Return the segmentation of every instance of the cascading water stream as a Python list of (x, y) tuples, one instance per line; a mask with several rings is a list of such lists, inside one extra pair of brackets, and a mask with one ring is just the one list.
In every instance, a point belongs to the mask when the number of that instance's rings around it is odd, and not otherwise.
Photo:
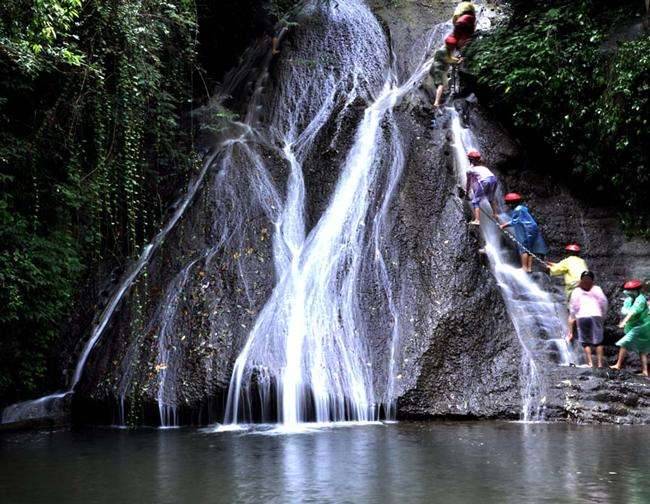
[(46, 416), (54, 403), (73, 393), (82, 376), (87, 360), (96, 344), (103, 334), (113, 314), (121, 301), (154, 253), (164, 241), (166, 237), (183, 215), (201, 186), (216, 154), (212, 153), (205, 160), (199, 173), (190, 184), (186, 193), (170, 219), (149, 244), (144, 247), (140, 256), (127, 273), (116, 291), (112, 296), (93, 328), (90, 338), (84, 346), (77, 362), (71, 383), (66, 391), (49, 395), (38, 399), (15, 404), (5, 408), (2, 412), (2, 423), (9, 423), (25, 419)]
[[(273, 290), (260, 311), (235, 362), (229, 386), (225, 424), (238, 424), (254, 420), (252, 402), (261, 405), (260, 420), (278, 420), (290, 429), (303, 422), (366, 421), (395, 416), (400, 360), (400, 285), (396, 284), (394, 248), (391, 242), (391, 208), (406, 161), (404, 142), (393, 111), (400, 100), (423, 80), (432, 62), (426, 55), (448, 30), (449, 22), (434, 28), (417, 49), (419, 55), (408, 60), (413, 72), (401, 86), (386, 34), (362, 0), (306, 2), (303, 13), (306, 24), (312, 18), (319, 20), (301, 46), (284, 50), (274, 67), (277, 79), (269, 79), (270, 57), (264, 62), (243, 120), (232, 125), (237, 135), (217, 146), (168, 224), (147, 248), (122, 283), (102, 315), (78, 361), (70, 391), (52, 397), (69, 395), (79, 381), (89, 356), (121, 300), (149, 259), (184, 213), (212, 165), (217, 170), (210, 188), (214, 204), (211, 236), (189, 254), (168, 279), (142, 334), (156, 333), (153, 390), (163, 428), (178, 425), (177, 409), (182, 400), (180, 376), (186, 361), (180, 344), (185, 336), (181, 328), (183, 296), (199, 270), (207, 270), (215, 261), (225, 268), (233, 252), (250, 246), (251, 220), (263, 217), (273, 230), (271, 249), (275, 279)], [(322, 155), (325, 136), (332, 151), (345, 150), (329, 168), (339, 175), (326, 207), (309, 230), (307, 217), (310, 168)], [(141, 335), (133, 335), (122, 363), (122, 372), (116, 393), (121, 406), (121, 423), (125, 423), (124, 405), (130, 393), (143, 385), (137, 380)], [(233, 265), (250, 304), (246, 309), (256, 313), (250, 272), (239, 262)], [(206, 296), (212, 346), (221, 323), (217, 300)], [(362, 297), (374, 289), (382, 322), (370, 328), (367, 300)], [(212, 372), (210, 359), (204, 361), (206, 376)], [(284, 163), (281, 172), (270, 159)], [(206, 280), (200, 288), (211, 290)]]
[[(10, 405), (2, 410), (0, 423), (9, 423), (27, 419), (48, 416), (52, 410), (59, 408), (59, 402), (74, 393), (75, 389), (81, 378), (88, 360), (95, 346), (103, 335), (116, 310), (143, 270), (185, 213), (203, 184), (209, 171), (218, 155), (222, 154), (222, 150), (235, 143), (242, 143), (243, 138), (251, 133), (251, 128), (246, 124), (233, 121), (233, 130), (243, 129), (243, 133), (233, 140), (227, 140), (217, 148), (213, 149), (205, 156), (200, 171), (190, 182), (185, 193), (177, 205), (171, 216), (161, 229), (143, 249), (137, 260), (122, 277), (121, 281), (93, 326), (90, 337), (83, 347), (76, 364), (73, 376), (67, 390), (36, 399)], [(226, 90), (239, 85), (241, 76), (245, 74), (246, 67), (251, 65), (252, 60), (241, 66), (241, 72), (231, 76), (231, 80), (225, 88)], [(248, 123), (254, 121), (259, 99), (257, 91), (252, 97), (247, 118)], [(123, 418), (123, 396), (121, 396), (121, 415)], [(264, 64), (268, 67), (270, 60), (270, 55)], [(258, 82), (257, 90), (262, 89)]]
[[(543, 410), (546, 394), (544, 375), (544, 366), (551, 364), (550, 354), (556, 353), (557, 365), (568, 365), (576, 361), (563, 336), (567, 333), (566, 316), (566, 308), (538, 285), (529, 275), (519, 268), (512, 266), (507, 247), (503, 245), (501, 233), (497, 225), (490, 220), (491, 210), (487, 204), (484, 214), (481, 218), (481, 229), (485, 242), (485, 248), (495, 278), (500, 288), (510, 318), (520, 343), (522, 352), (522, 421), (534, 421), (543, 419)], [(454, 108), (449, 108), (455, 158), (460, 185), (464, 187), (466, 178), (465, 174), (469, 164), (467, 157), (468, 151), (479, 147), (471, 131), (462, 127), (460, 118)]]
[[(432, 62), (424, 60), (407, 82), (400, 87), (391, 64), (387, 40), (376, 19), (361, 1), (321, 5), (330, 24), (337, 29), (327, 43), (340, 48), (350, 75), (340, 80), (321, 102), (325, 104), (297, 140), (285, 134), (285, 156), (292, 166), (285, 206), (276, 229), (276, 269), (280, 274), (274, 291), (258, 317), (245, 345), (235, 363), (228, 396), (225, 424), (234, 424), (249, 421), (251, 390), (253, 386), (262, 391), (275, 390), (280, 421), (289, 429), (302, 422), (367, 421), (377, 419), (382, 402), (388, 415), (393, 414), (394, 369), (399, 335), (399, 318), (382, 250), (386, 247), (384, 234), (389, 206), (404, 165), (402, 142), (392, 111), (401, 98), (422, 80)], [(345, 93), (344, 111), (358, 98), (368, 99), (367, 90), (376, 87), (378, 70), (384, 81), (375, 98), (366, 109), (356, 132), (353, 143), (342, 165), (337, 185), (326, 209), (312, 230), (304, 238), (295, 232), (297, 222), (302, 222), (301, 205), (296, 203), (296, 196), (305, 192), (299, 185), (305, 181), (296, 173), (304, 161), (305, 142), (300, 139), (310, 136), (331, 115), (337, 94)], [(367, 342), (359, 292), (362, 281), (362, 263), (367, 256), (373, 261), (376, 279), (383, 287), (392, 321), (389, 339), (389, 362), (384, 363), (387, 380), (384, 393), (377, 393), (373, 381), (373, 365)], [(376, 205), (372, 200), (384, 184), (383, 198)], [(287, 248), (291, 254), (277, 254)], [(292, 107), (301, 101), (291, 100)], [(323, 82), (331, 82), (331, 74)], [(292, 144), (303, 147), (294, 150)], [(348, 87), (339, 89), (341, 82)]]

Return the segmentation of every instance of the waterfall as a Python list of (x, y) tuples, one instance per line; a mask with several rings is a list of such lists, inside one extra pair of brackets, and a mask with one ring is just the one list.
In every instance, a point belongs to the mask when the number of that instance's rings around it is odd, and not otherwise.
[[(503, 244), (501, 232), (496, 224), (487, 217), (492, 211), (488, 204), (481, 219), (481, 230), (493, 274), (498, 284), (509, 315), (520, 344), (522, 355), (521, 373), (522, 407), (521, 419), (527, 422), (543, 419), (543, 410), (546, 399), (546, 383), (544, 377), (544, 366), (552, 364), (549, 356), (555, 354), (558, 365), (568, 365), (574, 363), (575, 359), (564, 338), (568, 330), (566, 308), (536, 283), (531, 276), (517, 267), (512, 266), (507, 245)], [(460, 185), (464, 187), (466, 170), (469, 165), (467, 154), (468, 150), (480, 148), (471, 130), (463, 127), (458, 114), (455, 109), (449, 107), (455, 159)]]
[[(228, 395), (225, 423), (234, 424), (249, 421), (253, 388), (261, 395), (260, 404), (269, 404), (271, 390), (276, 394), (278, 419), (288, 428), (307, 421), (326, 422), (350, 420), (369, 421), (378, 418), (381, 410), (389, 417), (395, 415), (394, 400), (395, 365), (400, 323), (384, 252), (388, 248), (387, 223), (390, 203), (405, 163), (403, 143), (392, 111), (400, 99), (422, 80), (432, 62), (423, 60), (427, 45), (423, 43), (422, 56), (414, 73), (404, 84), (398, 85), (385, 35), (376, 19), (362, 1), (318, 3), (331, 29), (323, 41), (311, 40), (317, 50), (322, 43), (337, 47), (344, 60), (341, 69), (349, 74), (336, 80), (331, 72), (320, 76), (316, 90), (310, 82), (299, 83), (307, 91), (290, 101), (290, 108), (277, 108), (274, 123), (284, 143), (283, 152), (291, 167), (284, 207), (276, 224), (274, 248), (278, 280), (271, 296), (258, 317), (243, 349), (235, 362)], [(304, 232), (304, 180), (301, 174), (306, 153), (316, 132), (332, 115), (336, 101), (345, 100), (339, 107), (343, 112), (360, 97), (368, 102), (350, 148), (342, 164), (337, 184), (325, 210), (311, 231)], [(381, 286), (390, 316), (387, 338), (389, 349), (387, 362), (373, 362), (361, 297), (367, 268), (373, 271), (372, 279)], [(314, 99), (322, 105), (302, 132), (298, 132), (294, 117), (312, 109)], [(376, 373), (387, 378), (380, 388), (376, 386)], [(292, 75), (282, 84), (284, 89), (299, 76)]]
[[(227, 428), (256, 421), (276, 421), (290, 430), (305, 422), (369, 421), (395, 417), (402, 359), (405, 296), (398, 279), (397, 251), (392, 241), (394, 204), (406, 162), (406, 147), (395, 112), (402, 99), (422, 82), (433, 60), (426, 58), (450, 28), (449, 22), (436, 26), (420, 42), (405, 65), (408, 77), (401, 82), (388, 37), (363, 0), (313, 1), (304, 4), (296, 30), (309, 33), (274, 60), (269, 56), (248, 66), (257, 68), (249, 102), (239, 121), (232, 121), (226, 140), (220, 137), (172, 217), (125, 276), (95, 326), (79, 358), (69, 390), (4, 410), (3, 422), (23, 418), (28, 408), (42, 408), (71, 394), (85, 371), (88, 359), (127, 292), (202, 188), (208, 208), (207, 232), (175, 257), (154, 298), (141, 330), (132, 332), (120, 361), (115, 393), (119, 406), (120, 423), (125, 424), (129, 395), (148, 387), (148, 398), (157, 402), (161, 427), (176, 427), (183, 402), (184, 371), (190, 364), (202, 366), (203, 390), (209, 393), (214, 361), (210, 356), (188, 360), (187, 329), (182, 320), (188, 316), (185, 299), (194, 287), (200, 290), (208, 327), (207, 347), (224, 346), (218, 336), (230, 320), (220, 312), (223, 294), (202, 273), (212, 270), (234, 284), (243, 293), (232, 305), (251, 315), (245, 324), (234, 316), (239, 332), (229, 331), (233, 352), (224, 422)], [(523, 349), (524, 420), (536, 417), (544, 394), (539, 343), (539, 324), (560, 319), (548, 317), (557, 305), (527, 277), (508, 265), (495, 229), (483, 226), (492, 266)], [(260, 266), (235, 259), (267, 232), (271, 229), (269, 252), (273, 262), (262, 272), (274, 278), (261, 300), (254, 289)], [(475, 141), (454, 115), (452, 126), (461, 175), (466, 149)], [(568, 361), (565, 346), (554, 340), (566, 330), (543, 326), (547, 345), (557, 347), (563, 362)], [(331, 171), (333, 188), (315, 187), (311, 172)], [(240, 67), (224, 90), (224, 96), (249, 75)], [(141, 363), (143, 343), (147, 337), (154, 356)], [(307, 196), (322, 191), (323, 208)]]

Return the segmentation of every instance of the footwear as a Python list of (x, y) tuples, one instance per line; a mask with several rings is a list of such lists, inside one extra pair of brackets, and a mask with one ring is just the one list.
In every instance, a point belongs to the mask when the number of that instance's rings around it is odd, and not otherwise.
[(480, 225), (480, 221), (476, 220), (473, 220), (469, 222), (469, 225), (473, 225), (478, 226)]
[(483, 247), (478, 249), (478, 253), (483, 255), (487, 254), (486, 249)]

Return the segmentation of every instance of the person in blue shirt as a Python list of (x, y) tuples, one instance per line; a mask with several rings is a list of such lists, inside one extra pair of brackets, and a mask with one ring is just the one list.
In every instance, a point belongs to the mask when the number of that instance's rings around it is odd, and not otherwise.
[(504, 198), (505, 202), (509, 208), (508, 215), (508, 220), (500, 225), (501, 229), (511, 226), (514, 231), (515, 237), (518, 243), (518, 249), (521, 259), (522, 269), (527, 272), (532, 272), (532, 256), (530, 252), (537, 255), (547, 255), (548, 249), (537, 223), (524, 203), (522, 197), (516, 193), (507, 193)]

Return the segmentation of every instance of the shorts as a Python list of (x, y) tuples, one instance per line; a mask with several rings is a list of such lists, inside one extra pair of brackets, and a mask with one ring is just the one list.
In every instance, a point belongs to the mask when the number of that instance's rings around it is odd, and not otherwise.
[(434, 86), (437, 87), (441, 85), (446, 86), (448, 81), (448, 68), (441, 68), (434, 65), (430, 72), (431, 78), (432, 76)]
[(582, 346), (597, 346), (602, 345), (604, 336), (603, 321), (602, 317), (585, 317), (581, 318), (577, 318), (576, 320), (578, 339)]
[(497, 187), (497, 180), (495, 176), (491, 176), (481, 181), (479, 181), (473, 189), (474, 193), (471, 203), (473, 208), (478, 208), (480, 204), (483, 199), (488, 199), (491, 203), (494, 199)]

